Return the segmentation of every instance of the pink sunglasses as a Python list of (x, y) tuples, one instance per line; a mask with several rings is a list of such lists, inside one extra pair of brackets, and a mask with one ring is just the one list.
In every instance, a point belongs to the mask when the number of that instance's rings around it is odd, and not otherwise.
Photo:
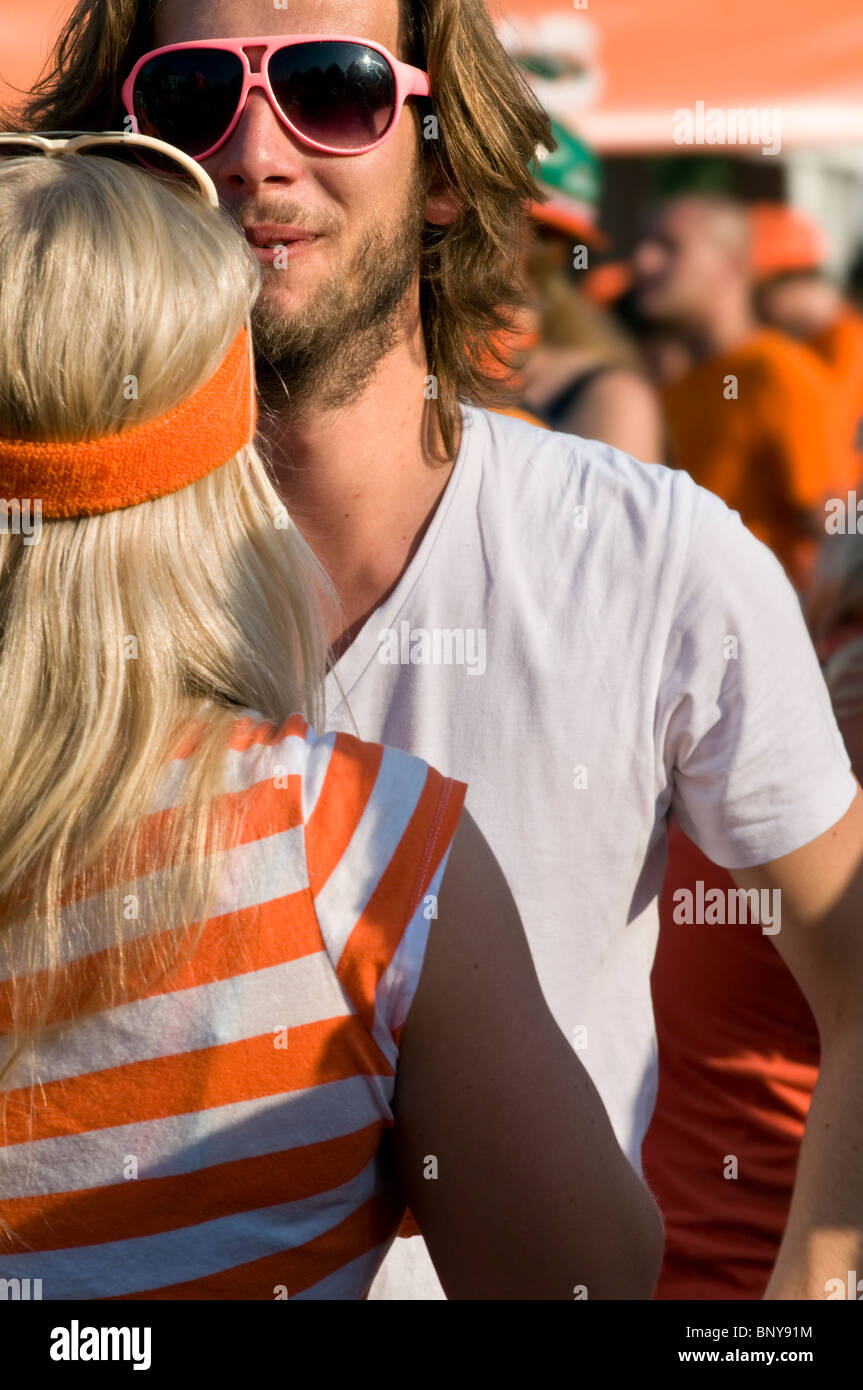
[[(407, 97), (431, 95), (428, 74), (399, 61), (382, 45), (353, 36), (306, 35), (202, 40), (169, 45), (145, 54), (138, 60), (122, 87), (123, 104), (141, 133), (169, 142), (196, 159), (206, 159), (222, 146), (234, 131), (252, 88), (262, 88), (281, 121), (305, 145), (328, 154), (355, 155), (375, 149), (393, 133)], [(259, 72), (253, 72), (246, 50), (264, 48)]]

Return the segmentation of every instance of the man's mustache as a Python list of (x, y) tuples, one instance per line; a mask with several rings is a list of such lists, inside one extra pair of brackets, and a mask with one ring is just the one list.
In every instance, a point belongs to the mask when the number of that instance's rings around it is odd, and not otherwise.
[(225, 211), (240, 228), (247, 225), (268, 224), (294, 226), (303, 230), (319, 234), (331, 234), (339, 229), (332, 218), (322, 214), (311, 218), (308, 211), (297, 203), (283, 202), (269, 203), (265, 208), (251, 199), (225, 207)]

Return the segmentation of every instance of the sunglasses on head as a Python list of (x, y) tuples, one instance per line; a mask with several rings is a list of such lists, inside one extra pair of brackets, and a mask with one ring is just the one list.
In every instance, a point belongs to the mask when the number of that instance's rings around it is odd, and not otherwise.
[[(407, 97), (431, 95), (427, 73), (399, 61), (383, 46), (361, 38), (327, 35), (283, 36), (204, 40), (168, 45), (141, 56), (123, 85), (122, 97), (127, 113), (135, 120), (139, 131), (170, 142), (196, 159), (206, 159), (222, 146), (236, 128), (251, 89), (262, 88), (282, 123), (305, 145), (322, 152), (341, 155), (363, 154), (376, 148), (393, 133)], [(253, 71), (248, 53), (262, 50), (258, 71)]]
[(81, 157), (95, 156), (117, 160), (154, 173), (167, 175), (195, 188), (214, 209), (219, 207), (218, 195), (212, 179), (189, 155), (163, 141), (136, 133), (63, 131), (32, 133), (0, 133), (0, 168), (6, 161), (40, 154), (51, 157), (73, 155)]

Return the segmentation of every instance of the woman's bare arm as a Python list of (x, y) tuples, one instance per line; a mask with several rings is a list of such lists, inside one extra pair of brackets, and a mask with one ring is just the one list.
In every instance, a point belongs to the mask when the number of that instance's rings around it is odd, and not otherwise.
[(582, 1064), (553, 1019), (543, 998), (513, 897), (494, 856), (474, 822), (464, 813), (452, 848), (418, 990), (403, 1029), (395, 1101), (395, 1154), (407, 1200), (421, 1227), (444, 1290), (450, 1298), (558, 1299), (587, 1298), (649, 1298), (659, 1271), (663, 1230), (656, 1206), (619, 1147), (598, 1094)]

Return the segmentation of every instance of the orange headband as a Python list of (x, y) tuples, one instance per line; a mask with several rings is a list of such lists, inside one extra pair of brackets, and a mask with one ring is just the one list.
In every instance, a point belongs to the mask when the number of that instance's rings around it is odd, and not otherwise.
[(248, 332), (243, 326), (218, 370), (202, 387), (169, 413), (120, 433), (87, 442), (37, 442), (0, 439), (0, 496), (42, 501), (42, 518), (66, 518), (97, 514), (129, 507), (179, 490), (226, 463), (255, 437), (257, 411)]

